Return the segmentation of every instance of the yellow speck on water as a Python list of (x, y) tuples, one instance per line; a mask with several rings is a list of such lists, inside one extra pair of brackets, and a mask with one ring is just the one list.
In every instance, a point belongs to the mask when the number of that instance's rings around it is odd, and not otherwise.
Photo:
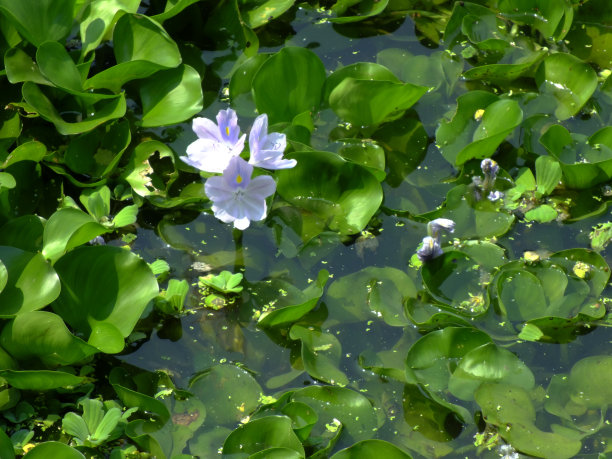
[(238, 184), (242, 183), (243, 180), (240, 174), (238, 174), (236, 178), (236, 183)]

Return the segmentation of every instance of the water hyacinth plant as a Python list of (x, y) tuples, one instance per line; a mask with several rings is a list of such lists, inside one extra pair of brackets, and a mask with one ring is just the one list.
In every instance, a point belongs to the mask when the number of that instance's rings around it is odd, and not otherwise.
[(265, 113), (256, 118), (249, 134), (249, 159), (248, 163), (239, 156), (244, 147), (246, 134), (241, 135), (236, 112), (230, 108), (218, 112), (216, 124), (207, 118), (194, 118), (192, 128), (199, 138), (187, 147), (187, 156), (180, 157), (184, 162), (202, 171), (216, 173), (221, 172), (222, 176), (210, 177), (205, 183), (205, 193), (212, 202), (212, 209), (215, 216), (225, 223), (232, 223), (236, 229), (243, 230), (247, 228), (251, 221), (260, 221), (266, 218), (267, 212), (266, 198), (274, 194), (276, 189), (276, 184), (270, 176), (260, 176), (252, 178), (253, 166), (270, 170), (291, 168), (298, 164), (296, 160), (283, 159), (283, 154), (286, 148), (286, 135), (279, 133), (268, 133), (268, 119)]
[(0, 459), (268, 458), (272, 459), (585, 458), (610, 456), (612, 440), (611, 274), (612, 136), (612, 8), (609, 0), (379, 0), (0, 0), (0, 375)]

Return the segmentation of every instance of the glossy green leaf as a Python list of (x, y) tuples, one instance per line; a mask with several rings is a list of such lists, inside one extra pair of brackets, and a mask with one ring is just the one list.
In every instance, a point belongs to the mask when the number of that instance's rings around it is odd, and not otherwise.
[(66, 254), (55, 263), (55, 267), (64, 287), (58, 298), (52, 305), (53, 309), (63, 317), (65, 321), (75, 329), (87, 336), (91, 335), (100, 322), (112, 325), (125, 337), (130, 334), (149, 301), (159, 294), (157, 281), (146, 263), (134, 254), (117, 247), (103, 246), (88, 246), (76, 249)]
[(196, 70), (186, 64), (174, 69), (161, 71), (141, 84), (139, 90), (143, 108), (142, 127), (148, 127), (175, 124), (188, 119), (201, 111), (203, 99), (200, 76)]
[(102, 178), (107, 176), (116, 168), (131, 140), (130, 124), (124, 120), (108, 124), (92, 131), (75, 137), (70, 142), (64, 156), (64, 162), (73, 172), (94, 178)]
[[(340, 118), (357, 126), (376, 126), (386, 121), (390, 121), (399, 118), (409, 108), (413, 105), (427, 92), (428, 88), (407, 83), (405, 84), (388, 81), (355, 79), (351, 77), (347, 77), (334, 87), (329, 96), (329, 105)], [(392, 105), (388, 102), (392, 100)]]
[(167, 20), (177, 15), (190, 5), (199, 1), (200, 0), (167, 0), (165, 8), (163, 12), (159, 14), (152, 16), (152, 19), (156, 20), (157, 22), (162, 23)]
[(507, 18), (515, 22), (528, 25), (541, 32), (546, 39), (557, 41), (562, 40), (569, 31), (574, 15), (574, 11), (571, 2), (567, 0), (502, 0), (499, 5), (500, 12)]
[(11, 83), (15, 84), (20, 82), (29, 81), (40, 84), (50, 85), (51, 82), (45, 78), (34, 61), (23, 49), (15, 47), (8, 50), (4, 55), (4, 63), (8, 79)]
[(243, 17), (250, 28), (257, 28), (271, 21), (279, 16), (289, 9), (295, 2), (295, 0), (243, 0), (240, 7)]
[[(270, 124), (281, 122), (289, 122), (296, 116), (306, 111), (315, 112), (320, 106), (323, 87), (325, 80), (325, 69), (320, 59), (311, 51), (305, 48), (291, 47), (285, 47), (265, 61), (253, 78), (252, 89), (257, 110), (268, 115)], [(270, 81), (276, 81), (273, 86)]]
[(94, 189), (84, 190), (80, 195), (79, 199), (89, 214), (93, 216), (98, 221), (110, 214), (110, 195), (111, 193), (109, 187), (104, 186), (99, 189)]
[(558, 120), (564, 120), (576, 114), (591, 96), (597, 86), (597, 74), (590, 66), (572, 55), (563, 53), (550, 54), (542, 63), (536, 73), (536, 80), (541, 94), (550, 96), (556, 99), (557, 105), (554, 113)]
[(330, 74), (325, 83), (323, 100), (328, 101), (330, 93), (346, 78), (353, 78), (357, 80), (364, 80), (387, 81), (395, 83), (401, 83), (397, 76), (389, 69), (383, 65), (367, 62), (359, 62), (354, 64), (348, 65), (337, 70)]
[(90, 130), (109, 120), (120, 118), (125, 114), (126, 108), (125, 95), (121, 94), (117, 96), (98, 103), (95, 111), (88, 115), (83, 121), (69, 122), (65, 121), (49, 99), (35, 83), (27, 82), (23, 85), (22, 92), (23, 96), (27, 103), (33, 107), (38, 112), (42, 118), (53, 123), (60, 134), (71, 135), (82, 133)]
[(44, 391), (64, 387), (78, 386), (84, 382), (85, 378), (61, 371), (41, 370), (20, 371), (12, 370), (0, 370), (0, 377), (6, 380), (12, 386), (18, 389), (40, 391)]
[(81, 76), (74, 62), (63, 45), (54, 41), (49, 41), (40, 45), (36, 53), (36, 59), (41, 73), (45, 77), (57, 87), (75, 92), (82, 92), (82, 83)]
[(451, 121), (442, 123), (436, 131), (436, 140), (445, 159), (452, 164), (462, 164), (470, 159), (491, 157), (498, 146), (522, 121), (522, 112), (517, 103), (508, 99), (499, 99), (491, 93), (482, 91), (471, 91), (457, 98), (457, 110)]
[(605, 408), (611, 404), (612, 396), (612, 357), (607, 355), (601, 355), (599, 356), (591, 356), (580, 360), (573, 366), (569, 376), (569, 382), (571, 393), (571, 399), (576, 403), (591, 408)]
[(544, 204), (532, 209), (525, 213), (525, 220), (530, 221), (534, 220), (540, 223), (550, 222), (556, 219), (558, 215), (557, 211), (553, 207), (549, 205)]
[(81, 61), (90, 52), (94, 50), (105, 38), (109, 33), (111, 27), (116, 22), (117, 14), (122, 11), (129, 13), (136, 13), (139, 4), (139, 0), (95, 0), (87, 5), (83, 13), (83, 18), (80, 22), (79, 27), (82, 44), (81, 51)]
[(521, 339), (527, 341), (537, 341), (544, 336), (543, 332), (535, 325), (531, 323), (526, 323), (521, 330), (518, 336), (520, 340)]
[[(372, 0), (358, 1), (356, 2), (352, 0), (338, 0), (331, 10), (334, 13), (342, 16), (335, 17), (330, 19), (330, 22), (342, 24), (347, 23), (357, 22), (379, 14), (383, 12), (389, 3), (389, 0), (382, 0), (376, 1)], [(354, 6), (355, 9), (348, 9)]]
[(43, 364), (54, 366), (71, 364), (82, 361), (98, 351), (70, 333), (61, 316), (45, 311), (35, 311), (21, 314), (4, 326), (0, 335), (0, 345), (5, 349), (17, 360), (24, 360), (39, 359)]
[(410, 459), (412, 456), (387, 441), (381, 440), (372, 439), (359, 442), (334, 454), (330, 459), (376, 459), (382, 456), (388, 459)]
[(4, 172), (0, 172), (0, 191), (4, 188), (11, 189), (15, 188), (17, 184), (16, 183), (15, 179), (10, 173)]
[(370, 437), (373, 429), (377, 428), (377, 420), (374, 408), (371, 403), (363, 394), (347, 388), (331, 386), (312, 386), (294, 391), (290, 400), (304, 403), (311, 407), (318, 415), (319, 420), (317, 424), (321, 430), (325, 429), (324, 425), (331, 423), (334, 418), (342, 424), (344, 431), (356, 441), (366, 439)]
[(15, 459), (14, 449), (11, 440), (3, 430), (0, 430), (0, 457), (8, 459)]
[(483, 382), (502, 382), (520, 387), (526, 390), (531, 390), (535, 384), (535, 378), (530, 369), (510, 351), (492, 343), (488, 343), (471, 350), (465, 354), (452, 374), (449, 381), (448, 390), (456, 397), (463, 400), (473, 400), (475, 391)]
[[(285, 448), (299, 453), (299, 457), (305, 458), (304, 449), (299, 439), (293, 431), (291, 418), (283, 416), (268, 416), (251, 421), (239, 427), (231, 433), (225, 441), (223, 445), (222, 455), (229, 457), (246, 454), (251, 455), (272, 448)], [(267, 455), (263, 455), (262, 457), (270, 457)], [(294, 457), (291, 455), (284, 457)]]
[(39, 162), (47, 155), (47, 148), (43, 143), (36, 141), (30, 141), (22, 144), (15, 148), (6, 158), (2, 167), (4, 168), (21, 161), (28, 161)]
[(536, 169), (536, 174), (537, 192), (543, 195), (549, 195), (557, 187), (562, 176), (561, 165), (552, 158), (548, 156), (541, 156), (537, 158), (535, 165)]
[(49, 260), (55, 261), (68, 251), (91, 240), (100, 235), (105, 233), (109, 230), (99, 223), (91, 216), (78, 209), (70, 208), (64, 208), (56, 212), (50, 217), (45, 226), (43, 237), (43, 249), (42, 254)]
[(291, 157), (297, 160), (297, 167), (279, 171), (277, 191), (284, 199), (296, 206), (318, 215), (330, 228), (343, 234), (354, 234), (363, 229), (377, 210), (382, 200), (382, 190), (380, 184), (372, 174), (362, 167), (344, 160), (334, 154), (326, 152), (293, 153)]
[(40, 443), (31, 450), (22, 458), (26, 459), (85, 459), (85, 456), (75, 449), (63, 443), (52, 441)]
[(283, 327), (296, 322), (313, 309), (323, 293), (323, 290), (329, 278), (329, 272), (326, 270), (321, 270), (318, 274), (316, 282), (312, 283), (309, 287), (299, 294), (299, 299), (296, 299), (296, 304), (282, 305), (282, 299), (278, 308), (262, 315), (258, 321), (258, 326), (265, 328), (270, 328)]
[(53, 268), (40, 253), (36, 254), (12, 247), (0, 246), (0, 258), (7, 273), (8, 278), (0, 295), (0, 317), (8, 318), (32, 311), (38, 310), (43, 308), (57, 298), (60, 293), (60, 284), (58, 276)]
[(488, 295), (482, 286), (478, 263), (466, 254), (458, 251), (451, 250), (436, 258), (424, 264), (422, 271), (423, 281), (428, 291), (436, 300), (449, 307), (455, 312), (463, 315), (472, 316), (480, 315), (487, 310), (489, 303)]
[(259, 396), (262, 391), (260, 386), (250, 373), (233, 365), (226, 364), (212, 367), (194, 376), (190, 382), (189, 389), (206, 407), (207, 413), (207, 421), (214, 425), (225, 424), (233, 424), (251, 413), (257, 407)]
[(475, 393), (476, 402), (480, 405), (485, 420), (499, 428), (500, 435), (515, 448), (524, 453), (538, 457), (572, 458), (580, 451), (582, 445), (579, 440), (560, 434), (542, 431), (535, 425), (536, 413), (535, 409), (527, 391), (522, 388), (506, 384), (484, 383)]
[[(85, 83), (85, 87), (106, 88), (116, 92), (128, 81), (145, 78), (160, 70), (171, 69), (180, 66), (182, 59), (177, 45), (158, 22), (146, 16), (135, 14), (124, 14), (117, 22), (113, 33), (114, 53), (118, 64), (108, 68), (88, 79)], [(167, 91), (173, 88), (171, 83), (163, 89)]]
[(339, 367), (342, 356), (342, 348), (340, 343), (334, 335), (317, 330), (312, 327), (307, 327), (297, 324), (292, 326), (289, 332), (289, 337), (294, 340), (301, 340), (301, 355), (304, 368), (312, 377), (328, 383), (343, 386), (348, 385), (348, 378)]
[(253, 79), (256, 74), (264, 63), (269, 59), (271, 55), (266, 53), (260, 53), (251, 57), (245, 61), (233, 72), (229, 85), (229, 94), (232, 107), (237, 111), (238, 115), (250, 115), (256, 111), (255, 104), (253, 98), (252, 87)]
[(435, 392), (446, 391), (451, 375), (451, 368), (456, 364), (470, 351), (482, 345), (493, 342), (486, 333), (471, 328), (455, 327), (447, 327), (443, 329), (432, 332), (422, 337), (411, 346), (406, 358), (406, 375), (409, 382), (416, 384), (420, 383), (426, 385), (427, 389)]
[(35, 46), (39, 46), (46, 41), (61, 41), (69, 34), (72, 27), (75, 0), (25, 0), (17, 2), (10, 0), (1, 0), (0, 9), (4, 15), (23, 37)]
[(372, 317), (372, 313), (381, 316), (386, 323), (392, 326), (407, 326), (408, 321), (404, 314), (403, 305), (408, 299), (416, 296), (417, 290), (413, 280), (403, 271), (390, 267), (381, 268), (375, 267), (368, 267), (354, 273), (336, 279), (330, 286), (325, 299), (330, 309), (330, 320), (345, 323), (368, 320)]

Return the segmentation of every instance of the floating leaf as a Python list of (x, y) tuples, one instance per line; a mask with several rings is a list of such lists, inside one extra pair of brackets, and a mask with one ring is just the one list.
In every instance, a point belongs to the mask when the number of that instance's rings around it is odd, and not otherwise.
[(556, 98), (557, 106), (554, 113), (558, 120), (564, 120), (576, 114), (591, 96), (597, 86), (597, 75), (591, 66), (572, 55), (563, 53), (555, 53), (548, 56), (541, 64), (536, 74), (536, 80), (541, 94)]
[[(223, 445), (222, 455), (226, 455), (249, 454), (249, 457), (284, 457), (291, 458), (296, 457), (301, 458), (305, 457), (304, 449), (299, 439), (293, 431), (291, 419), (285, 416), (266, 416), (262, 418), (253, 420), (239, 427), (228, 436)], [(282, 456), (275, 456), (272, 452), (277, 448), (282, 448), (289, 451), (284, 452)], [(255, 455), (255, 453), (260, 453), (263, 455)], [(298, 453), (296, 456), (292, 451)]]
[[(289, 122), (296, 116), (306, 111), (315, 112), (320, 105), (322, 89), (325, 81), (325, 69), (322, 62), (313, 52), (305, 48), (291, 47), (285, 47), (265, 61), (254, 76), (252, 84), (253, 97), (259, 113), (267, 113), (271, 125), (282, 121)], [(276, 81), (275, 85), (270, 85), (269, 81)], [(279, 97), (280, 93), (284, 97)]]

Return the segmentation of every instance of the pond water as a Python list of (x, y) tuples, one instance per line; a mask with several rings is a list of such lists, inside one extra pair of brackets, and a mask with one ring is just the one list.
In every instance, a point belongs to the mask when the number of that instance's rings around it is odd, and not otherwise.
[[(288, 459), (612, 457), (612, 352), (609, 245), (612, 237), (612, 8), (607, 0), (475, 0), (471, 2), (403, 0), (290, 1), (286, 0), (23, 1), (23, 5), (0, 0), (0, 48), (5, 54), (0, 135), (0, 458), (211, 458)], [(188, 150), (196, 140), (193, 118), (231, 117), (234, 109), (248, 146), (216, 171), (210, 168), (217, 156), (196, 165)], [(242, 187), (257, 181), (275, 189), (260, 199), (264, 215), (242, 230), (220, 220), (223, 207), (206, 186), (213, 183), (243, 200)], [(253, 178), (244, 171), (259, 145), (247, 135), (266, 115), (270, 132), (286, 136), (285, 158), (297, 161), (293, 167), (256, 167)], [(214, 134), (230, 136), (236, 127), (220, 123)]]
[[(517, 337), (523, 317), (514, 316), (514, 330), (492, 305), (487, 314), (449, 314), (432, 321), (432, 315), (449, 309), (424, 305), (440, 299), (424, 289), (420, 269), (409, 263), (427, 230), (426, 219), (412, 216), (432, 211), (444, 201), (460, 171), (443, 158), (434, 138), (441, 116), (452, 117), (457, 97), (484, 85), (460, 78), (447, 84), (443, 97), (418, 101), (404, 119), (423, 130), (422, 145), (410, 137), (404, 146), (411, 149), (395, 171), (390, 164), (384, 184), (383, 208), (363, 231), (349, 237), (326, 231), (302, 239), (283, 218), (282, 207), (272, 208), (265, 224), (255, 224), (241, 234), (208, 214), (177, 210), (153, 212), (144, 217), (132, 249), (150, 261), (163, 258), (170, 264), (172, 277), (188, 280), (192, 288), (185, 304), (186, 314), (179, 317), (160, 317), (149, 336), (135, 342), (132, 349), (117, 358), (146, 371), (168, 371), (177, 387), (187, 388), (202, 370), (235, 365), (247, 371), (265, 395), (277, 398), (289, 390), (340, 383), (372, 401), (379, 426), (365, 433), (352, 425), (352, 435), (340, 436), (334, 450), (352, 445), (356, 439), (381, 438), (411, 452), (414, 457), (501, 457), (506, 451), (495, 429), (484, 428), (482, 412), (471, 393), (428, 389), (427, 378), (455, 371), (459, 358), (430, 354), (438, 367), (417, 377), (418, 386), (405, 379), (403, 362), (413, 345), (429, 332), (453, 325), (470, 325), (491, 335), (498, 350), (509, 350), (515, 357), (498, 355), (508, 366), (520, 361), (521, 368), (499, 378), (475, 375), (502, 383), (517, 381), (517, 372), (531, 373), (535, 381), (529, 388), (537, 415), (537, 442), (555, 441), (556, 435), (569, 436), (568, 422), (602, 431), (583, 443), (580, 457), (595, 456), (610, 436), (610, 429), (595, 421), (598, 415), (577, 410), (563, 428), (554, 414), (544, 408), (553, 375), (567, 375), (577, 361), (589, 356), (608, 355), (611, 338), (608, 327), (571, 324), (565, 337), (545, 343)], [(390, 48), (421, 57), (445, 52), (443, 47), (417, 37), (413, 20), (402, 14), (396, 21), (340, 26), (327, 22), (327, 14), (305, 5), (278, 19), (260, 34), (262, 52), (274, 53), (285, 46), (307, 47), (320, 58), (328, 72), (358, 62), (383, 62)], [(525, 253), (537, 252), (542, 259), (560, 250), (589, 247), (592, 227), (609, 219), (608, 211), (573, 222), (515, 222), (508, 231), (488, 232), (486, 218), (476, 223), (476, 228), (444, 237), (444, 244), (470, 239), (482, 235), (504, 250), (504, 260), (521, 260)], [(198, 287), (198, 277), (224, 270), (243, 273), (244, 291), (219, 311), (203, 307), (204, 298)], [(214, 405), (189, 451), (210, 458), (223, 446), (224, 434), (214, 432), (234, 430), (236, 423), (215, 411)], [(310, 146), (315, 150), (337, 151), (343, 146), (341, 129), (352, 132), (328, 107), (317, 114)], [(297, 321), (302, 328), (276, 330), (257, 326), (262, 312), (321, 296), (317, 306)], [(515, 134), (495, 157), (512, 176), (529, 161), (517, 150), (524, 140)], [(203, 58), (222, 78), (235, 65), (233, 51), (203, 52)], [(208, 93), (210, 105), (200, 114), (213, 120), (218, 110), (227, 108), (229, 79), (223, 78), (218, 97)], [(602, 122), (587, 116), (572, 118), (564, 124), (570, 131), (591, 134), (602, 126)], [(180, 155), (195, 138), (187, 122), (177, 137), (167, 142)], [(228, 102), (238, 111), (243, 128), (249, 126), (255, 116), (249, 99)], [(235, 396), (243, 389), (224, 379), (212, 399)], [(303, 295), (299, 292), (311, 288), (324, 270), (330, 274), (325, 291)], [(465, 278), (452, 279), (453, 273), (438, 288), (460, 294)], [(476, 421), (462, 418), (457, 405), (476, 415)], [(429, 75), (417, 75), (421, 84), (427, 85)], [(517, 435), (518, 448), (527, 443), (523, 435)], [(478, 175), (477, 162), (473, 163), (471, 174)], [(246, 396), (239, 407), (253, 402)], [(447, 345), (462, 348), (461, 340)], [(512, 425), (503, 418), (497, 425)], [(332, 428), (320, 435), (332, 436)]]

